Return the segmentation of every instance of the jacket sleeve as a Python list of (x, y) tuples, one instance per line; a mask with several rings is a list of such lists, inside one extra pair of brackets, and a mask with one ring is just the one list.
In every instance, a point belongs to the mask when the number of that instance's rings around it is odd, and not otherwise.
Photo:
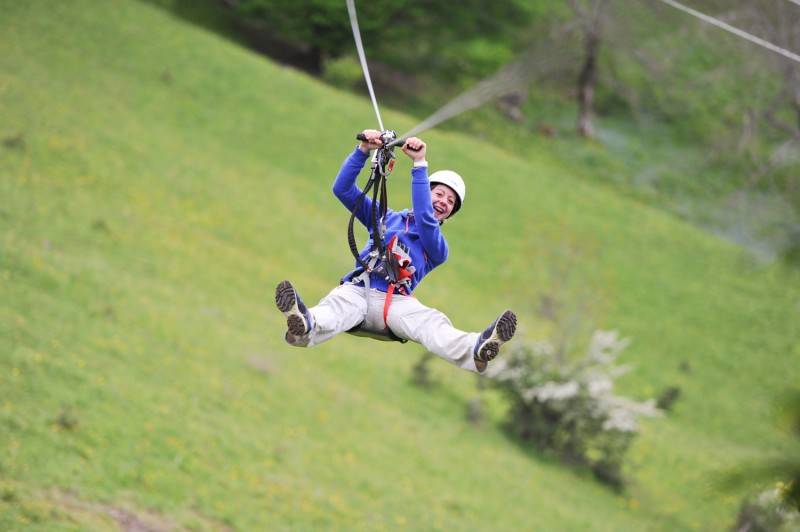
[[(357, 148), (344, 161), (333, 185), (333, 193), (351, 213), (355, 207), (363, 191), (356, 185), (356, 181), (370, 154), (366, 154)], [(365, 196), (358, 209), (356, 216), (361, 223), (369, 228), (369, 214), (371, 211), (372, 200), (369, 196)]]
[(441, 231), (441, 227), (434, 214), (430, 186), (426, 167), (412, 168), (412, 203), (414, 215), (419, 232), (420, 240), (429, 259), (435, 266), (444, 263), (448, 257), (448, 245)]

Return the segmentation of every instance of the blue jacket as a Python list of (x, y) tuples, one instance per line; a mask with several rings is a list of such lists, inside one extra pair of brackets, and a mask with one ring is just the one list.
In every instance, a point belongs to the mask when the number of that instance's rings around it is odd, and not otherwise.
[[(410, 292), (414, 289), (424, 276), (448, 259), (448, 245), (442, 234), (440, 226), (434, 215), (427, 168), (412, 168), (411, 192), (412, 202), (412, 212), (406, 209), (398, 212), (388, 209), (384, 220), (386, 225), (385, 240), (387, 244), (396, 234), (399, 241), (408, 247), (412, 265), (415, 269), (411, 281)], [(345, 159), (333, 186), (333, 193), (351, 213), (363, 191), (355, 184), (358, 176), (370, 156), (357, 149)], [(356, 212), (357, 219), (367, 228), (371, 227), (372, 198), (367, 194)], [(384, 291), (388, 291), (388, 283), (382, 275), (372, 273), (370, 279), (370, 287)], [(371, 250), (371, 240), (359, 254), (363, 260)], [(342, 278), (343, 282), (349, 281), (355, 269)]]

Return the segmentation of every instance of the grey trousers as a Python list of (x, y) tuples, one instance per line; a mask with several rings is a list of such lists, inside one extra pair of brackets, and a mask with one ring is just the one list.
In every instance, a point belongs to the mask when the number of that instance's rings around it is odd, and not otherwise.
[[(432, 353), (460, 368), (471, 372), (480, 373), (473, 360), (473, 350), (481, 333), (457, 330), (443, 312), (425, 306), (412, 296), (393, 295), (386, 322), (395, 335), (420, 344)], [(319, 344), (355, 327), (363, 322), (368, 329), (381, 330), (385, 328), (383, 316), (386, 293), (375, 289), (366, 290), (363, 286), (344, 284), (335, 288), (315, 306), (309, 308), (312, 318), (312, 329), (302, 337), (285, 336), (288, 344), (300, 347), (309, 347)]]

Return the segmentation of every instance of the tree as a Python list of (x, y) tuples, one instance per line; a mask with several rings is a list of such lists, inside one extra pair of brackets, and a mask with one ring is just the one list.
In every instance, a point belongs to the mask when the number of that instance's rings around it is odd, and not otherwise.
[[(754, 111), (754, 118), (783, 137), (783, 141), (772, 153), (761, 170), (763, 174), (784, 164), (798, 161), (781, 154), (788, 149), (798, 153), (800, 149), (800, 64), (771, 52), (764, 52), (766, 58), (782, 81), (774, 95), (759, 109)], [(772, 2), (772, 9), (765, 9), (766, 6), (750, 4), (738, 13), (736, 18), (778, 46), (791, 51), (800, 50), (800, 7), (796, 7), (785, 2)], [(797, 193), (797, 183), (792, 183), (790, 193)]]
[[(284, 46), (291, 46), (303, 51), (311, 65), (311, 69), (317, 73), (321, 72), (323, 59), (326, 54), (337, 56), (345, 49), (353, 46), (353, 40), (346, 8), (341, 0), (308, 0), (301, 2), (290, 0), (238, 0), (231, 5), (241, 16), (252, 23), (257, 23), (275, 36), (284, 41)], [(377, 24), (385, 22), (384, 18), (376, 21), (374, 17), (384, 16), (385, 11), (377, 10), (362, 22), (361, 29), (365, 36), (371, 36)]]
[[(765, 71), (769, 83), (763, 84), (762, 95), (751, 102), (746, 113), (738, 149), (749, 157), (754, 167), (744, 188), (765, 191), (781, 201), (784, 212), (784, 227), (777, 228), (785, 234), (782, 255), (790, 262), (800, 265), (800, 176), (800, 64), (782, 55), (746, 44), (754, 50), (746, 56), (753, 63), (758, 63)], [(737, 9), (726, 11), (719, 15), (738, 27), (759, 37), (785, 50), (796, 52), (800, 49), (800, 7), (783, 0), (755, 0)]]
[(578, 133), (585, 138), (594, 138), (595, 133), (593, 115), (593, 107), (598, 61), (603, 35), (603, 20), (610, 0), (568, 0), (582, 33), (584, 44), (584, 53), (583, 64), (578, 79), (578, 98), (579, 114), (577, 126)]
[[(380, 62), (406, 72), (418, 72), (421, 68), (444, 75), (459, 76), (474, 69), (478, 63), (481, 69), (495, 69), (506, 60), (513, 38), (511, 29), (525, 25), (530, 15), (521, 0), (501, 0), (490, 2), (479, 0), (464, 0), (455, 4), (430, 0), (407, 3), (385, 0), (357, 1), (358, 23), (365, 49), (371, 62)], [(325, 60), (354, 52), (353, 36), (346, 6), (342, 0), (308, 0), (301, 2), (290, 0), (237, 0), (231, 4), (243, 16), (262, 25), (266, 30), (295, 46), (304, 49), (318, 72), (322, 71)]]

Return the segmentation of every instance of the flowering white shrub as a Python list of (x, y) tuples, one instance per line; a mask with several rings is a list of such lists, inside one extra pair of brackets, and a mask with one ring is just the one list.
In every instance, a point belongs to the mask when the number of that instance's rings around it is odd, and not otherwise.
[(617, 331), (594, 331), (584, 357), (570, 364), (562, 361), (549, 342), (522, 344), (508, 355), (493, 362), (487, 372), (494, 386), (502, 390), (511, 401), (509, 428), (525, 442), (555, 453), (568, 462), (588, 466), (599, 479), (617, 488), (622, 487), (622, 459), (638, 429), (638, 421), (643, 416), (652, 417), (660, 414), (654, 400), (639, 402), (613, 394), (614, 380), (629, 371), (631, 367), (614, 365), (618, 355), (629, 343), (628, 339), (620, 338)]
[(734, 528), (737, 532), (754, 531), (795, 531), (800, 530), (800, 511), (787, 501), (787, 486), (782, 482), (778, 482), (775, 487), (762, 492), (753, 500), (745, 500), (740, 509), (738, 520)]

